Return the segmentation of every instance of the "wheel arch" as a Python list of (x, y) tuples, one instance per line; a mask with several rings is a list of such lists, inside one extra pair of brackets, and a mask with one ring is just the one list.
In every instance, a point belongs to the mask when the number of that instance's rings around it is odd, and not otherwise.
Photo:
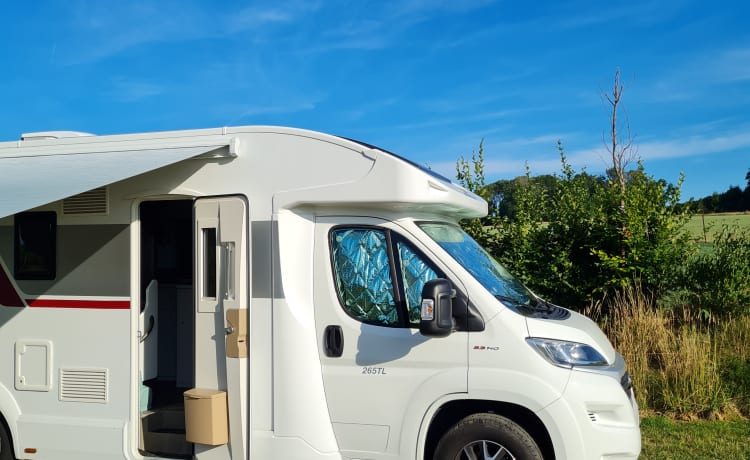
[(20, 409), (11, 394), (5, 386), (0, 383), (0, 423), (8, 434), (15, 458), (17, 453), (15, 451), (18, 439), (17, 422), (20, 416)]
[(535, 415), (531, 410), (519, 405), (505, 402), (485, 400), (468, 400), (460, 399), (446, 402), (436, 412), (430, 423), (424, 444), (423, 459), (428, 460), (432, 458), (437, 444), (444, 433), (460, 420), (472, 414), (479, 413), (491, 413), (503, 416), (513, 421), (523, 428), (537, 443), (544, 456), (545, 460), (555, 460), (554, 449), (549, 432), (540, 418)]
[[(0, 413), (0, 430), (4, 430), (8, 437), (8, 442), (9, 440), (10, 446), (11, 458), (16, 458), (15, 452), (15, 448), (14, 437), (2, 413)], [(0, 453), (0, 457), (4, 457), (1, 451)]]

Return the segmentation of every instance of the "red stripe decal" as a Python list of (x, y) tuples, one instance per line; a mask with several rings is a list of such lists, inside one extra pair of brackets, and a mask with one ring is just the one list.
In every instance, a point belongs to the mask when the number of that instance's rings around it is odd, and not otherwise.
[(45, 308), (74, 308), (97, 309), (130, 309), (130, 300), (78, 300), (56, 299), (27, 299), (27, 302), (30, 307)]
[(11, 281), (5, 269), (4, 264), (0, 264), (0, 306), (13, 307), (24, 307), (25, 305)]

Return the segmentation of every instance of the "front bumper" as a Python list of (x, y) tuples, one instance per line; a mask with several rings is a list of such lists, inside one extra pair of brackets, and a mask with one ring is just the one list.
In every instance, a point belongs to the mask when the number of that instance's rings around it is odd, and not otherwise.
[(557, 460), (616, 460), (637, 459), (641, 448), (640, 422), (637, 403), (622, 357), (618, 355), (615, 364), (605, 369), (573, 370), (568, 384), (561, 398), (543, 409), (538, 414), (548, 428), (554, 445)]

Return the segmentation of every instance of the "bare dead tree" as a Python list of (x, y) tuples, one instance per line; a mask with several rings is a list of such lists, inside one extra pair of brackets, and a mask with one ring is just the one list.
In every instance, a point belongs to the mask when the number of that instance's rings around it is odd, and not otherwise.
[(633, 144), (633, 138), (631, 134), (629, 120), (626, 113), (623, 108), (624, 116), (625, 137), (623, 138), (619, 132), (620, 120), (618, 120), (618, 112), (621, 108), (621, 100), (624, 89), (620, 79), (620, 71), (618, 67), (615, 73), (613, 87), (611, 93), (604, 93), (603, 96), (609, 105), (610, 109), (610, 129), (608, 139), (603, 136), (605, 140), (605, 145), (611, 158), (612, 172), (619, 188), (620, 196), (620, 207), (623, 212), (625, 207), (626, 175), (626, 169), (636, 158), (636, 151)]
[[(620, 231), (623, 239), (627, 238), (629, 232), (625, 210), (626, 204), (625, 200), (627, 183), (626, 171), (628, 167), (636, 158), (636, 150), (633, 143), (628, 116), (621, 105), (621, 100), (624, 89), (620, 79), (620, 72), (619, 67), (615, 73), (612, 93), (603, 93), (603, 97), (609, 105), (610, 111), (610, 124), (609, 137), (603, 134), (603, 139), (611, 160), (611, 171), (619, 192), (619, 210), (622, 218)], [(626, 253), (624, 239), (621, 248), (621, 255), (624, 259)], [(624, 121), (618, 120), (618, 112), (622, 108)], [(625, 132), (624, 138), (618, 129), (623, 123)]]

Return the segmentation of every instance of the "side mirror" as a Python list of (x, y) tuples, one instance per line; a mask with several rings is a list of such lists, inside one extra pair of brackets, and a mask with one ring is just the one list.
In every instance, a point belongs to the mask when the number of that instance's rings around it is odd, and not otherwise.
[(424, 286), (422, 292), (420, 331), (421, 334), (427, 337), (447, 337), (453, 330), (455, 325), (452, 315), (452, 299), (456, 296), (456, 292), (452, 287), (451, 283), (445, 279), (439, 278), (428, 281)]

